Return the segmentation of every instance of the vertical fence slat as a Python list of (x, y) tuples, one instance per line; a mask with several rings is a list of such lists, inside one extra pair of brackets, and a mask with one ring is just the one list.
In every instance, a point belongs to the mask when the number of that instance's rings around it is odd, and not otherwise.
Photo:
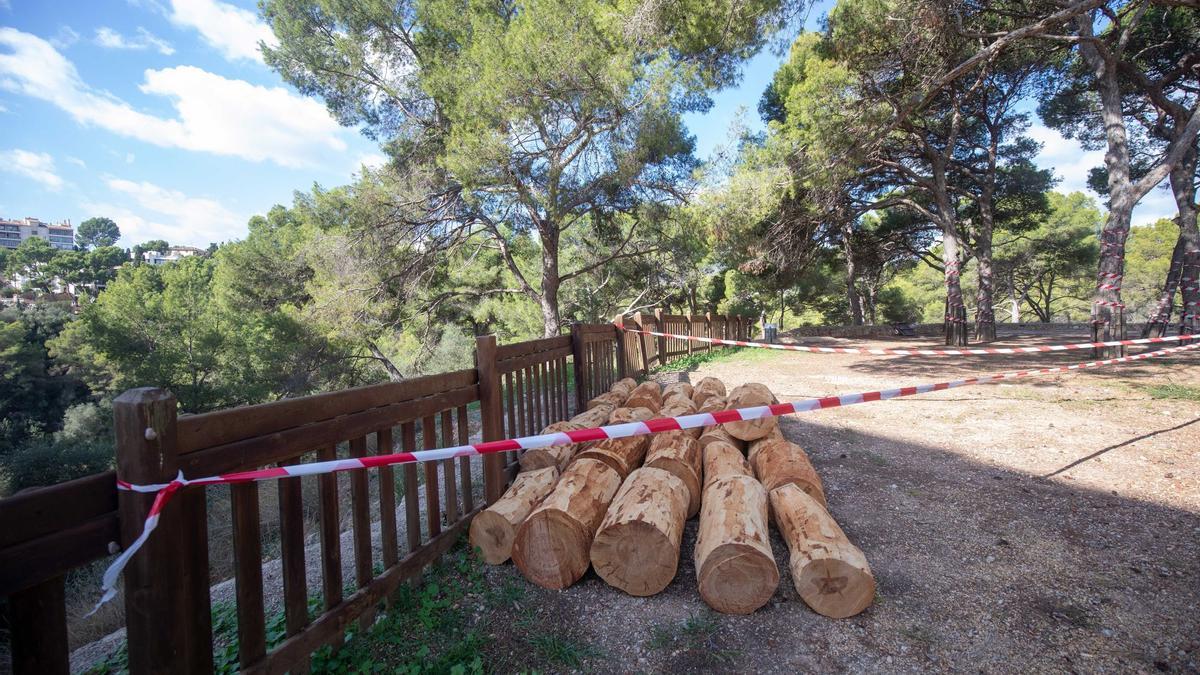
[[(396, 489), (394, 467), (387, 466), (379, 468), (379, 488), (381, 547), (384, 568), (390, 568), (398, 563), (399, 558), (398, 553), (396, 513)], [(393, 441), (393, 431), (390, 426), (376, 431), (377, 455), (391, 454), (394, 450)]]
[(278, 488), (279, 498), (281, 560), (284, 597), (286, 635), (291, 636), (300, 632), (308, 624), (303, 505), (302, 478), (279, 478)]
[(63, 576), (58, 576), (17, 592), (8, 598), (8, 612), (13, 675), (65, 675), (70, 671), (67, 626), (65, 606), (65, 585)]
[[(466, 457), (459, 458), (460, 468), (461, 487), (464, 512), (469, 513), (474, 510), (474, 500), (470, 458)], [(458, 436), (459, 444), (466, 444), (470, 443), (468, 411), (467, 406), (460, 406), (457, 410)]]
[[(447, 459), (439, 462), (442, 466), (442, 470), (444, 482), (444, 495), (446, 522), (448, 526), (457, 522), (459, 516), (455, 464), (454, 459)], [(441, 414), (441, 447), (453, 447), (453, 419), (451, 410), (444, 410)]]
[(582, 340), (581, 325), (576, 323), (571, 326), (573, 369), (575, 381), (575, 411), (584, 411), (586, 402), (585, 395), (585, 380), (584, 345)]
[[(322, 474), (317, 477), (319, 498), (321, 506), (320, 523), (320, 532), (322, 579), (322, 588), (325, 610), (329, 609), (341, 603), (343, 592), (341, 553), (341, 536), (338, 479), (337, 473)], [(330, 445), (318, 450), (318, 461), (330, 461), (336, 459), (336, 446)]]
[(265, 655), (265, 616), (263, 602), (262, 558), (261, 547), (261, 529), (259, 509), (259, 487), (257, 483), (242, 483), (230, 485), (231, 499), (233, 547), (235, 571), (235, 589), (237, 604), (239, 648), (239, 661), (243, 668), (255, 663)]
[[(439, 501), (438, 468), (438, 462), (426, 462), (422, 464), (424, 470), (426, 518), (429, 536), (432, 538), (441, 532), (441, 513)], [(436, 419), (433, 415), (422, 419), (422, 426), (423, 448), (428, 449), (437, 449), (436, 426)]]
[[(358, 588), (364, 588), (372, 579), (372, 549), (370, 527), (369, 496), (369, 477), (364, 469), (349, 471), (352, 501), (351, 505), (353, 538), (354, 542), (356, 583)], [(361, 458), (367, 456), (366, 437), (357, 437), (349, 441), (349, 455), (353, 458)]]
[(516, 406), (515, 381), (514, 374), (510, 372), (504, 375), (506, 399), (504, 407), (507, 414), (507, 426), (500, 430), (500, 439), (514, 435), (517, 427), (516, 422)]
[[(407, 553), (412, 554), (420, 546), (421, 538), (421, 532), (419, 494), (419, 483), (417, 466), (411, 463), (403, 465), (405, 514), (406, 529)], [(416, 427), (415, 422), (410, 421), (401, 424), (401, 432), (402, 448), (404, 452), (412, 452), (416, 450)]]

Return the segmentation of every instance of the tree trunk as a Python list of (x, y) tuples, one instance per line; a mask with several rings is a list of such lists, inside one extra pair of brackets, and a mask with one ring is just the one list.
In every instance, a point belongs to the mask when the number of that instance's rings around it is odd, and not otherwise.
[(637, 386), (626, 400), (624, 407), (633, 408), (641, 407), (646, 408), (656, 413), (662, 408), (662, 394), (661, 387), (658, 383), (651, 381), (647, 381)]
[(538, 299), (543, 319), (543, 337), (553, 337), (559, 335), (561, 323), (561, 318), (559, 310), (559, 295), (560, 280), (558, 260), (558, 229), (550, 227), (538, 229), (541, 239), (543, 261), (541, 294)]
[(768, 602), (778, 586), (779, 574), (771, 547), (767, 523), (767, 495), (761, 484), (752, 477), (735, 475), (715, 480), (705, 488), (694, 558), (700, 595), (708, 605), (719, 612), (735, 614), (749, 614)]
[(662, 591), (672, 580), (676, 574), (684, 525), (688, 507), (688, 488), (677, 477), (662, 469), (645, 467), (632, 473), (620, 488), (600, 525), (590, 550), (590, 560), (597, 573), (605, 582), (634, 596), (649, 596)]
[[(989, 184), (983, 189), (979, 201), (980, 217), (975, 252), (977, 264), (977, 283), (975, 328), (977, 341), (985, 343), (996, 341), (996, 331), (994, 307), (993, 248), (994, 219), (992, 193), (992, 188)], [(991, 180), (994, 180), (995, 172), (994, 165), (991, 170)]]
[(575, 462), (587, 459), (601, 462), (615, 471), (623, 481), (635, 470), (641, 466), (649, 445), (650, 437), (644, 435), (621, 438), (612, 438), (601, 441), (582, 451), (576, 457)]
[(715, 396), (724, 398), (727, 393), (724, 383), (716, 377), (705, 377), (693, 387), (692, 401), (698, 406), (703, 408), (708, 398)]
[(506, 492), (498, 501), (476, 515), (470, 524), (469, 539), (471, 546), (480, 549), (482, 558), (486, 563), (496, 565), (507, 561), (510, 557), (517, 530), (531, 512), (553, 489), (560, 474), (557, 468), (549, 467), (520, 473)]
[(654, 435), (645, 459), (645, 466), (665, 470), (680, 480), (687, 490), (688, 498), (686, 517), (689, 519), (699, 511), (701, 500), (703, 451), (697, 440), (685, 431), (672, 431)]
[[(770, 405), (776, 402), (775, 397), (766, 386), (758, 383), (748, 383), (736, 387), (727, 398), (728, 408), (732, 409)], [(768, 435), (778, 425), (778, 418), (773, 416), (735, 422), (725, 423), (726, 430), (735, 437), (745, 441), (752, 441)]]
[(847, 299), (852, 325), (863, 325), (863, 311), (856, 285), (857, 279), (856, 265), (854, 260), (852, 239), (853, 231), (853, 222), (848, 218), (842, 216), (841, 230), (843, 255), (846, 267), (846, 275)]
[(1197, 170), (1197, 151), (1193, 148), (1186, 153), (1179, 164), (1171, 174), (1170, 179), (1178, 210), (1178, 220), (1181, 230), (1181, 240), (1184, 244), (1183, 261), (1180, 277), (1180, 283), (1182, 294), (1182, 307), (1180, 329), (1180, 334), (1200, 334), (1200, 231), (1197, 224), (1197, 209), (1194, 178)]
[(1179, 288), (1184, 265), (1185, 240), (1182, 228), (1172, 252), (1171, 260), (1158, 302), (1143, 328), (1141, 334), (1141, 338), (1165, 336), (1169, 327), (1174, 307), (1174, 297)]
[[(564, 471), (582, 444), (566, 444), (526, 450), (521, 456), (519, 462), (521, 472), (534, 471), (550, 467), (556, 468), (559, 472)], [(581, 425), (568, 421), (554, 423), (542, 430), (542, 435), (570, 431), (583, 428)]]
[(704, 486), (702, 492), (706, 492), (711, 485), (720, 480), (726, 478), (738, 476), (753, 477), (752, 471), (740, 449), (731, 443), (715, 439), (703, 446), (703, 470)]
[(1010, 273), (1008, 279), (1008, 292), (1010, 308), (1010, 321), (1015, 324), (1020, 323), (1020, 305), (1015, 287), (1015, 277)]
[(816, 613), (833, 618), (846, 618), (862, 612), (873, 602), (876, 585), (865, 555), (850, 542), (836, 522), (821, 505), (795, 485), (789, 484), (772, 491), (770, 495), (774, 520), (790, 550), (789, 566), (796, 591)]
[(512, 549), (513, 562), (527, 579), (543, 588), (565, 589), (584, 575), (590, 565), (590, 548), (594, 535), (621, 483), (621, 477), (602, 462), (580, 458), (570, 465), (554, 489), (519, 528)]

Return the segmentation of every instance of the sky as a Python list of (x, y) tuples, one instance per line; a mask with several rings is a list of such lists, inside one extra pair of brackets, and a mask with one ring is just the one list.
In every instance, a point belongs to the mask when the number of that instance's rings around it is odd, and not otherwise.
[[(301, 96), (263, 63), (257, 44), (274, 42), (270, 30), (258, 17), (253, 0), (0, 0), (0, 217), (79, 222), (93, 216), (109, 216), (121, 226), (123, 247), (158, 238), (176, 244), (201, 246), (244, 237), (248, 219), (278, 203), (290, 204), (293, 191), (347, 184), (363, 166), (377, 166), (385, 160), (378, 146), (353, 129), (340, 126), (318, 100)], [(684, 118), (697, 141), (697, 155), (706, 159), (728, 142), (731, 126), (738, 120), (752, 131), (762, 129), (756, 105), (783, 57), (766, 50), (746, 63), (739, 85), (715, 94), (711, 110)], [(1083, 152), (1076, 143), (1036, 123), (1029, 133), (1044, 145), (1037, 162), (1056, 171), (1061, 191), (1086, 190), (1087, 169), (1102, 162), (1102, 152)], [(1156, 188), (1135, 211), (1135, 225), (1175, 215), (1170, 193)], [(825, 0), (809, 11), (805, 26), (814, 30), (832, 2)]]

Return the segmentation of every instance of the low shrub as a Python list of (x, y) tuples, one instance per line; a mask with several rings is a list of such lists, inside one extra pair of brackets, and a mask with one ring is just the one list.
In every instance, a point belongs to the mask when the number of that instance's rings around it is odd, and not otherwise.
[(3, 458), (4, 468), (8, 481), (8, 489), (13, 492), (33, 487), (51, 485), (105, 471), (113, 466), (114, 448), (112, 440), (108, 438), (58, 440), (45, 435), (32, 438), (16, 448)]

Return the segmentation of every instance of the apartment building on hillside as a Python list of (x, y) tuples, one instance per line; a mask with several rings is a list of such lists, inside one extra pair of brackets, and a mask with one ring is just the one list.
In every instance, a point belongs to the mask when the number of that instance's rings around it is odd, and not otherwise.
[(54, 247), (61, 250), (70, 250), (74, 248), (74, 230), (69, 220), (59, 224), (52, 224), (44, 222), (36, 218), (27, 217), (21, 220), (11, 220), (0, 218), (0, 247), (14, 249), (18, 247), (22, 241), (34, 237), (45, 239)]

